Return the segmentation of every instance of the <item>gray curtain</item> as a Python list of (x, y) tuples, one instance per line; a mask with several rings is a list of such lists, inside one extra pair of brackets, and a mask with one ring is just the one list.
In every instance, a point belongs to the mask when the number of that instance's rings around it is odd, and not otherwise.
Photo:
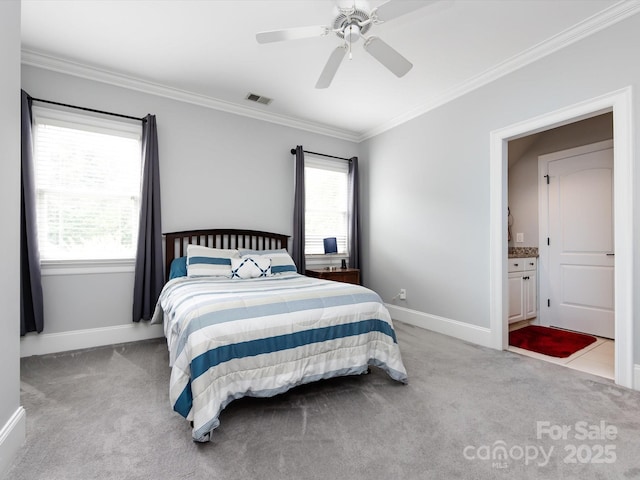
[(295, 175), (294, 198), (293, 233), (292, 258), (296, 264), (298, 273), (305, 275), (306, 264), (305, 266), (305, 187), (304, 164), (304, 152), (302, 146), (297, 146), (295, 150)]
[(22, 337), (29, 332), (42, 332), (44, 327), (43, 299), (36, 219), (34, 167), (33, 160), (32, 125), (32, 98), (22, 89), (21, 94), (21, 232), (21, 254), (20, 303), (20, 333)]
[(349, 267), (354, 268), (361, 268), (360, 253), (361, 253), (360, 230), (359, 185), (358, 158), (353, 156), (350, 160), (348, 177), (349, 185), (348, 184), (349, 206), (348, 214), (349, 220), (348, 228), (349, 242)]
[(160, 193), (160, 178), (156, 120), (155, 115), (147, 115), (143, 121), (142, 142), (142, 158), (143, 164), (139, 230), (135, 267), (133, 307), (133, 321), (150, 320), (153, 314), (156, 303), (164, 284), (162, 249), (162, 239)]

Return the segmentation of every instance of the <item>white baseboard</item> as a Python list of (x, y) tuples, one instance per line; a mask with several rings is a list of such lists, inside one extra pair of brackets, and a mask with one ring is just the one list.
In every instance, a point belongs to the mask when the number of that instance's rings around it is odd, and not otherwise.
[(21, 405), (6, 423), (0, 430), (0, 478), (5, 473), (13, 461), (19, 450), (24, 444), (26, 436), (26, 414), (24, 409)]
[[(389, 304), (385, 304), (393, 319), (415, 326), (440, 333), (472, 343), (491, 348), (493, 348), (491, 341), (491, 332), (489, 328), (479, 327), (462, 322), (401, 307)], [(634, 364), (633, 369), (633, 382), (632, 389), (640, 391), (640, 364)]]
[(415, 326), (433, 331), (486, 347), (492, 348), (491, 336), (491, 332), (489, 328), (481, 327), (454, 320), (409, 309), (389, 304), (385, 304), (390, 313), (392, 318)]
[(145, 322), (131, 324), (98, 328), (46, 334), (28, 334), (20, 339), (20, 356), (24, 357), (54, 353), (101, 346), (164, 337), (163, 324), (150, 325)]

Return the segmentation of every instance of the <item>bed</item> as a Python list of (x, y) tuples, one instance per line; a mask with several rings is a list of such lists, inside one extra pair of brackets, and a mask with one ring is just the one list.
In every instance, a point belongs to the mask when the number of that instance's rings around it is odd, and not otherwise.
[(232, 401), (246, 396), (271, 397), (303, 384), (339, 376), (363, 374), (372, 366), (382, 369), (393, 380), (405, 384), (408, 380), (389, 313), (376, 293), (362, 286), (312, 278), (298, 274), (288, 251), (288, 236), (252, 230), (217, 229), (165, 233), (167, 281), (159, 298), (152, 321), (163, 325), (169, 351), (170, 377), (170, 401), (174, 410), (191, 422), (193, 441), (207, 442), (218, 425), (221, 412)]

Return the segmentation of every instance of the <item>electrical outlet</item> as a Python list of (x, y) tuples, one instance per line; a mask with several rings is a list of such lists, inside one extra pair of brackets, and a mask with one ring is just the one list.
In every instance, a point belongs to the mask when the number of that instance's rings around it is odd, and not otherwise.
[(400, 289), (399, 298), (402, 300), (406, 300), (406, 289)]
[(516, 233), (516, 243), (523, 243), (524, 241), (524, 234), (522, 233)]

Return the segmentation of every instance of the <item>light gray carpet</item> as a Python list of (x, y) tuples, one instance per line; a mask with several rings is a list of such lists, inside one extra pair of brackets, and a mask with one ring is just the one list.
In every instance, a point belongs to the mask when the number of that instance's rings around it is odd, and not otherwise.
[[(208, 444), (193, 444), (188, 423), (170, 409), (168, 402), (168, 358), (164, 341), (141, 342), (72, 353), (27, 358), (22, 361), (22, 403), (27, 413), (27, 441), (24, 449), (3, 478), (7, 480), (170, 479), (487, 479), (499, 478), (538, 479), (615, 479), (640, 478), (640, 393), (618, 387), (608, 380), (508, 352), (495, 351), (396, 322), (399, 341), (411, 384), (399, 385), (375, 368), (369, 375), (336, 379), (302, 387), (272, 399), (242, 399), (231, 404), (221, 415), (221, 424)], [(581, 425), (592, 429), (604, 422), (617, 430), (614, 438), (577, 440)], [(566, 439), (537, 438), (536, 422), (572, 427)], [(506, 458), (484, 459), (501, 446), (506, 448)], [(545, 465), (540, 448), (550, 457)]]

